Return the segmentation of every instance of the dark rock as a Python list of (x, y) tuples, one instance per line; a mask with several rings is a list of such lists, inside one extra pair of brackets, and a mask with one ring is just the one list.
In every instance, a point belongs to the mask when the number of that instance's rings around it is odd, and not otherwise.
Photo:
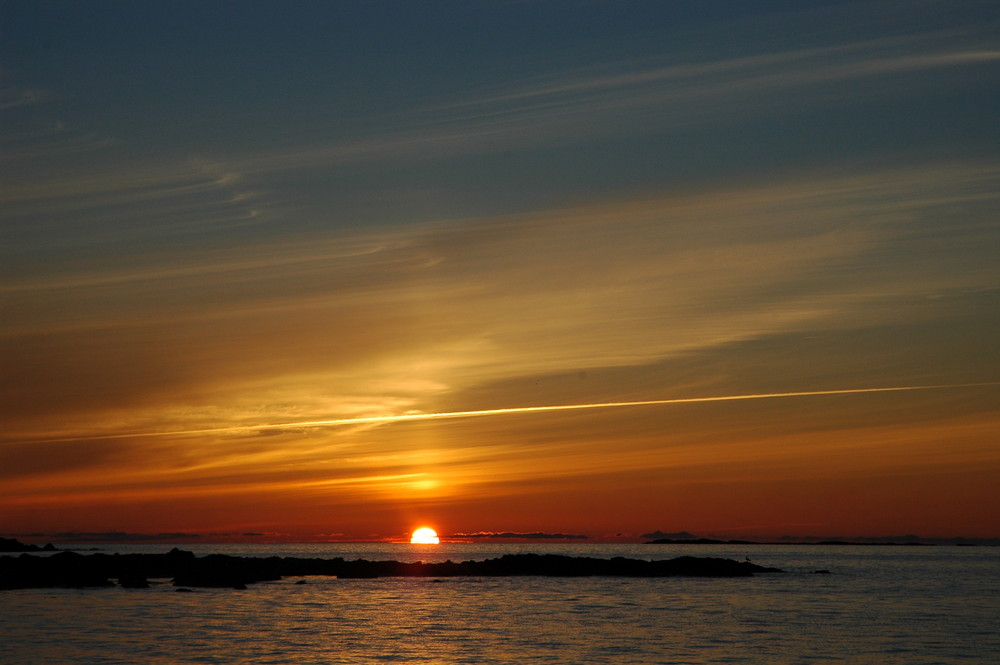
[(763, 572), (782, 572), (777, 569), (763, 567), (751, 563), (715, 558), (682, 557), (663, 561), (647, 561), (622, 558), (605, 559), (557, 555), (519, 554), (481, 561), (430, 563), (403, 563), (392, 561), (375, 562), (363, 560), (344, 562), (336, 576), (349, 579), (400, 576), (416, 577), (491, 576), (557, 576), (561, 577), (592, 576), (658, 577), (679, 576), (718, 577), (741, 577)]
[(813, 574), (831, 574), (831, 571), (824, 569), (819, 569), (821, 570), (817, 570), (813, 571)]
[(147, 578), (142, 576), (125, 576), (119, 578), (118, 582), (120, 586), (124, 588), (145, 589), (150, 587), (150, 584)]
[(64, 551), (48, 557), (40, 557), (24, 554), (16, 558), (0, 557), (0, 589), (63, 587), (80, 588), (114, 586), (100, 562), (76, 553)]
[(15, 539), (0, 538), (0, 552), (35, 552), (42, 551), (42, 549), (35, 545), (22, 543)]
[(175, 548), (166, 554), (82, 554), (66, 551), (44, 557), (22, 554), (18, 557), (0, 557), (0, 589), (37, 588), (56, 586), (108, 586), (115, 577), (124, 588), (146, 588), (149, 578), (171, 578), (176, 587), (244, 588), (255, 582), (277, 580), (289, 576), (334, 576), (344, 579), (368, 579), (380, 577), (425, 577), (544, 576), (567, 577), (592, 576), (641, 577), (745, 577), (758, 573), (781, 572), (777, 569), (727, 559), (686, 556), (667, 560), (650, 561), (622, 558), (605, 559), (546, 554), (520, 554), (479, 561), (433, 563), (331, 559), (261, 558), (212, 555), (201, 557)]
[(217, 554), (188, 561), (183, 571), (175, 575), (173, 582), (176, 586), (230, 588), (245, 588), (246, 584), (263, 581), (281, 580), (282, 575), (279, 569), (280, 559), (273, 557), (267, 559), (235, 557)]

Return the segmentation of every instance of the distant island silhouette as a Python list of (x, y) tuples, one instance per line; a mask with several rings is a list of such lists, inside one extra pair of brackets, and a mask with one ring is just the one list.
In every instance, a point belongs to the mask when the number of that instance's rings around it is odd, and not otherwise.
[(40, 547), (36, 545), (22, 543), (16, 539), (0, 538), (0, 553), (35, 552), (41, 552), (56, 551), (56, 548), (50, 543)]
[(279, 580), (285, 577), (327, 576), (345, 579), (364, 579), (384, 577), (491, 577), (514, 576), (580, 577), (587, 576), (624, 577), (747, 577), (759, 573), (781, 573), (780, 569), (720, 558), (684, 556), (668, 560), (648, 561), (618, 557), (606, 559), (548, 554), (517, 554), (479, 561), (425, 563), (407, 562), (284, 557), (241, 557), (217, 554), (197, 557), (191, 552), (175, 548), (164, 554), (82, 554), (64, 550), (44, 557), (25, 553), (15, 557), (0, 557), (0, 589), (64, 587), (105, 587), (117, 584), (127, 588), (144, 588), (150, 586), (150, 579), (170, 578), (176, 587), (244, 588), (250, 583)]
[(659, 538), (646, 542), (646, 544), (699, 545), (757, 545), (780, 546), (788, 545), (849, 546), (926, 546), (945, 545), (968, 546), (994, 546), (1000, 544), (996, 539), (965, 539), (961, 538), (947, 539), (922, 539), (918, 537), (902, 538), (898, 540), (886, 539), (851, 540), (788, 540), (772, 541), (730, 540), (690, 537), (692, 538)]

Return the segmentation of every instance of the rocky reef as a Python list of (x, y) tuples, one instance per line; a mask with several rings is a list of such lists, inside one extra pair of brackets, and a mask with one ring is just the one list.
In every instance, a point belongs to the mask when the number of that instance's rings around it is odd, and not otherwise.
[(56, 548), (50, 543), (42, 547), (35, 545), (22, 543), (16, 539), (0, 538), (0, 553), (23, 552), (41, 552), (56, 551)]
[(622, 558), (605, 559), (545, 554), (519, 554), (478, 561), (432, 563), (283, 557), (239, 557), (215, 554), (203, 557), (175, 548), (166, 554), (82, 554), (66, 551), (47, 556), (22, 555), (0, 557), (0, 589), (111, 586), (116, 581), (125, 588), (146, 588), (150, 579), (170, 578), (177, 587), (242, 588), (256, 582), (280, 580), (284, 577), (333, 576), (344, 579), (391, 577), (457, 577), (532, 576), (574, 577), (587, 576), (644, 577), (746, 577), (758, 573), (782, 572), (778, 569), (720, 558), (685, 556), (667, 560), (650, 561)]

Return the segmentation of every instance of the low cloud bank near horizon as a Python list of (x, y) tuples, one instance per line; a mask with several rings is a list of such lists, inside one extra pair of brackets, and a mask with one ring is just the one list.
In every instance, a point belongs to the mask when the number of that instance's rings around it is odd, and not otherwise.
[(199, 540), (206, 538), (204, 534), (185, 532), (153, 533), (143, 533), (113, 531), (109, 532), (63, 532), (47, 534), (29, 534), (33, 537), (45, 536), (59, 539), (66, 542), (102, 543), (124, 542), (144, 542), (169, 541), (181, 539), (192, 539)]

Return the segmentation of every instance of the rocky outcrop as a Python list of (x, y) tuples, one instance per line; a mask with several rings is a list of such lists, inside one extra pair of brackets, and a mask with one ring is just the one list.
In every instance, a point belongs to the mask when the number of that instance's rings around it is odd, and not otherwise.
[(567, 577), (592, 576), (637, 577), (743, 577), (762, 572), (780, 572), (779, 570), (721, 558), (681, 557), (667, 560), (649, 561), (618, 557), (610, 559), (533, 554), (518, 554), (480, 561), (429, 563), (403, 563), (392, 561), (368, 561), (362, 560), (343, 562), (339, 567), (338, 577), (382, 577), (403, 576), (407, 577), (504, 576), (544, 576)]
[(147, 578), (142, 576), (120, 576), (117, 583), (123, 588), (141, 589), (145, 589), (151, 586)]
[(193, 587), (208, 587), (245, 589), (247, 584), (264, 581), (272, 581), (281, 579), (281, 559), (276, 557), (268, 558), (247, 558), (222, 555), (211, 555), (193, 560), (174, 575), (173, 582), (176, 586)]
[(782, 572), (777, 569), (727, 559), (686, 556), (668, 560), (648, 561), (618, 557), (609, 559), (542, 554), (509, 555), (480, 561), (440, 562), (435, 563), (330, 559), (236, 557), (223, 555), (198, 556), (176, 548), (165, 554), (80, 554), (66, 551), (45, 558), (23, 554), (18, 557), (0, 557), (0, 589), (55, 587), (109, 586), (115, 578), (122, 587), (145, 588), (150, 578), (172, 578), (174, 585), (180, 587), (244, 588), (249, 584), (292, 576), (335, 576), (346, 580), (384, 577), (543, 576), (566, 577), (595, 576), (633, 577), (744, 577), (763, 572)]
[(16, 539), (0, 538), (0, 553), (34, 552), (53, 551), (57, 549), (50, 543), (42, 547), (35, 545), (22, 543)]
[(16, 558), (0, 557), (0, 589), (23, 588), (66, 587), (72, 588), (113, 586), (107, 575), (98, 568), (91, 565), (88, 557), (72, 552), (61, 552), (48, 557), (39, 557), (23, 554)]

